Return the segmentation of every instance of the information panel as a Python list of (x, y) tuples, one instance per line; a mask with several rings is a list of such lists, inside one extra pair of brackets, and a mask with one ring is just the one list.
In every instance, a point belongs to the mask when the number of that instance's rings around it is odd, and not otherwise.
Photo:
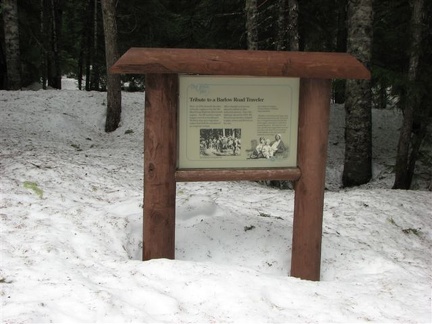
[(298, 122), (299, 78), (271, 77), (199, 76), (179, 75), (179, 154), (178, 167), (183, 169), (192, 168), (254, 168), (293, 167), (297, 166), (297, 142)]

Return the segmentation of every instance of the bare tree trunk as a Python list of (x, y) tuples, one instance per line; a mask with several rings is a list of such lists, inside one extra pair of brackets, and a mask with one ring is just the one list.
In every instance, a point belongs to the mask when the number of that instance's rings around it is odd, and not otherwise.
[[(372, 176), (372, 142), (371, 85), (369, 80), (348, 80), (346, 84), (346, 100), (345, 104), (346, 114), (345, 145), (345, 154), (344, 167), (342, 181), (344, 187), (360, 185), (368, 182)], [(373, 15), (372, 0), (349, 0), (347, 16), (348, 22), (348, 39), (347, 46), (348, 52), (352, 54), (356, 57), (364, 64), (368, 66), (371, 60), (372, 46), (372, 21)]]
[(258, 17), (257, 0), (246, 0), (245, 8), (246, 14), (246, 22), (247, 42), (247, 46), (249, 50), (258, 50), (258, 25), (257, 21)]
[(83, 71), (84, 57), (84, 44), (82, 41), (80, 45), (80, 50), (78, 62), (78, 69), (77, 73), (78, 87), (79, 90), (82, 90)]
[(20, 53), (19, 36), (18, 11), (17, 0), (3, 0), (2, 8), (5, 43), (5, 50), (7, 74), (7, 89), (12, 90), (16, 90), (21, 89), (22, 84), (21, 75), (21, 66)]
[(62, 75), (61, 70), (60, 42), (61, 36), (61, 30), (63, 10), (63, 4), (62, 0), (47, 0), (45, 1), (41, 0), (41, 31), (45, 39), (42, 41), (44, 54), (44, 61), (42, 65), (42, 75), (46, 75), (47, 85), (56, 89), (61, 89), (61, 79)]
[(395, 181), (393, 187), (395, 189), (409, 189), (411, 185), (414, 170), (414, 166), (420, 143), (413, 148), (412, 135), (415, 108), (419, 104), (418, 99), (414, 92), (413, 86), (417, 76), (420, 53), (420, 48), (422, 32), (422, 22), (423, 0), (413, 0), (413, 6), (411, 20), (411, 39), (410, 54), (408, 76), (408, 87), (405, 100), (403, 100), (404, 105), (403, 109), (404, 117), (399, 139), (396, 161), (395, 172)]
[(299, 51), (299, 42), (298, 21), (299, 11), (298, 0), (288, 0), (288, 29), (289, 49), (292, 51)]
[(277, 51), (281, 51), (286, 50), (287, 46), (286, 47), (287, 42), (286, 37), (287, 39), (287, 0), (278, 0), (278, 9), (277, 28), (277, 32), (275, 44), (275, 47)]
[(102, 7), (105, 42), (105, 49), (107, 72), (107, 115), (105, 129), (106, 132), (114, 131), (118, 127), (121, 117), (121, 80), (119, 74), (109, 74), (108, 71), (111, 66), (118, 60), (119, 56), (117, 41), (116, 10), (115, 3), (116, 5), (116, 0), (101, 0)]
[[(338, 26), (336, 44), (336, 52), (346, 52), (347, 48), (347, 33), (346, 18), (347, 4), (347, 0), (337, 0), (338, 10), (338, 14), (337, 18), (338, 22)], [(340, 79), (338, 80), (334, 80), (333, 84), (334, 92), (334, 99), (335, 103), (339, 104), (343, 104), (345, 102), (346, 84), (346, 79)]]
[(285, 50), (298, 51), (299, 49), (298, 17), (299, 13), (298, 4), (298, 0), (278, 0), (278, 18), (277, 20), (278, 32), (276, 36), (276, 51)]
[(61, 89), (61, 76), (60, 49), (60, 45), (62, 22), (62, 10), (63, 12), (62, 4), (63, 4), (62, 0), (51, 0), (50, 5), (51, 3), (51, 36), (50, 51), (48, 67), (48, 85), (56, 89)]
[[(87, 53), (89, 52), (88, 45), (89, 41), (88, 40), (88, 36), (89, 32), (87, 27), (83, 27), (81, 31), (80, 40), (80, 48), (78, 60), (77, 81), (78, 79), (78, 89), (81, 90), (84, 88), (88, 91), (88, 84), (86, 81), (89, 77), (85, 74), (86, 70), (85, 68), (86, 66)], [(92, 0), (86, 0), (84, 8), (81, 14), (84, 20), (84, 26), (89, 26), (91, 18), (91, 13), (89, 9), (90, 4)], [(83, 78), (85, 82), (83, 87)], [(95, 6), (91, 6), (92, 8)]]
[(5, 58), (4, 49), (1, 43), (0, 44), (0, 89), (3, 90), (7, 89), (7, 75), (6, 62)]
[[(91, 86), (92, 90), (100, 90), (100, 70), (98, 62), (98, 6), (98, 0), (94, 0), (94, 6), (93, 27), (94, 25), (93, 34), (93, 41), (92, 54), (93, 58), (91, 74)], [(102, 6), (103, 4), (103, 0), (101, 2)]]
[[(91, 77), (92, 79), (91, 71), (91, 67), (93, 63), (94, 59), (92, 55), (92, 39), (93, 37), (92, 28), (84, 28), (85, 38), (85, 91), (92, 91), (91, 84)], [(95, 0), (88, 0), (88, 9), (87, 22), (87, 26), (93, 26), (94, 24), (93, 20), (94, 4)]]
[(46, 5), (45, 0), (41, 0), (40, 3), (40, 17), (41, 25), (40, 23), (41, 45), (42, 48), (41, 53), (41, 69), (42, 87), (43, 89), (47, 89), (47, 48), (47, 37), (48, 33), (47, 22)]
[(40, 29), (42, 37), (42, 59), (41, 70), (43, 87), (44, 89), (48, 86), (58, 89), (61, 89), (61, 79), (62, 75), (61, 70), (61, 65), (60, 44), (62, 23), (63, 5), (62, 0), (40, 0), (41, 11), (40, 14), (41, 22)]

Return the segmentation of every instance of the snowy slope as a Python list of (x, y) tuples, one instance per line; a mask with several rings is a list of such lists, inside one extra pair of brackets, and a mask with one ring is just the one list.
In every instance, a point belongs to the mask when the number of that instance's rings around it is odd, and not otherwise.
[(106, 97), (104, 93), (67, 90), (0, 92), (0, 261), (1, 323), (66, 322), (218, 323), (224, 322), (270, 323), (305, 322), (367, 322), (431, 323), (432, 319), (431, 306), (432, 278), (432, 192), (389, 190), (393, 181), (392, 167), (401, 115), (392, 111), (374, 111), (374, 181), (360, 188), (339, 190), (343, 159), (343, 106), (332, 107), (323, 232), (322, 282), (309, 282), (289, 277), (292, 227), (293, 191), (273, 189), (254, 182), (179, 183), (177, 191), (176, 260), (141, 261), (144, 93), (123, 93), (123, 117), (121, 127), (109, 135), (103, 132)]

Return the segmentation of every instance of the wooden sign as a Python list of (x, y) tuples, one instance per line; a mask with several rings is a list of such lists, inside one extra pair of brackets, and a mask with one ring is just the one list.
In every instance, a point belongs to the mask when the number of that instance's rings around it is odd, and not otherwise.
[[(347, 53), (285, 52), (232, 50), (131, 48), (110, 69), (111, 73), (145, 74), (144, 177), (143, 259), (175, 258), (175, 228), (176, 182), (183, 181), (283, 180), (293, 180), (295, 192), (291, 266), (291, 276), (311, 280), (320, 280), (320, 274), (323, 208), (331, 90), (331, 79), (370, 79), (370, 72), (357, 60)], [(299, 78), (299, 93), (297, 163), (293, 166), (282, 166), (277, 168), (247, 167), (242, 163), (235, 167), (220, 169), (214, 164), (207, 168), (191, 167), (187, 156), (183, 170), (177, 166), (179, 122), (179, 78), (181, 74), (208, 75)], [(196, 142), (202, 138), (211, 137), (208, 130), (201, 133), (201, 129), (233, 129), (232, 134), (238, 137), (235, 130), (244, 126), (218, 128), (211, 122), (208, 127), (198, 126), (199, 132), (191, 137), (193, 149), (201, 148)], [(187, 130), (192, 127), (193, 118), (187, 112), (179, 125)], [(264, 100), (269, 97), (264, 93), (253, 94), (247, 91), (237, 96)], [(225, 96), (226, 88), (216, 96), (234, 100), (235, 92)], [(258, 121), (253, 128), (258, 136)], [(243, 150), (250, 144), (241, 142)], [(243, 81), (233, 86), (242, 88)], [(214, 90), (216, 85), (212, 80), (210, 85)]]

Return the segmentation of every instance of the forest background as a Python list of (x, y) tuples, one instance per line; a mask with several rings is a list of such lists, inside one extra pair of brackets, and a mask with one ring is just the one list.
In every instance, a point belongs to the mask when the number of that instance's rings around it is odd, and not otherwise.
[[(404, 111), (405, 123), (401, 127), (400, 146), (407, 142), (405, 148), (398, 147), (398, 155), (404, 155), (402, 168), (397, 157), (395, 172), (413, 174), (417, 162), (432, 166), (430, 125), (432, 118), (432, 45), (431, 38), (432, 2), (421, 0), (294, 0), (232, 0), (220, 1), (198, 0), (148, 0), (144, 1), (80, 0), (74, 1), (52, 0), (2, 0), (1, 5), (1, 29), (5, 31), (0, 36), (0, 89), (21, 89), (36, 82), (44, 87), (61, 88), (62, 75), (78, 79), (79, 89), (90, 91), (107, 91), (106, 31), (104, 37), (104, 24), (103, 5), (113, 4), (117, 51), (121, 54), (133, 47), (251, 49), (252, 50), (287, 50), (341, 52), (350, 52), (362, 61), (372, 72), (372, 80), (365, 85), (371, 97), (360, 112), (369, 118), (371, 109), (397, 108)], [(144, 87), (143, 75), (125, 75), (120, 77), (124, 91), (142, 91)], [(332, 97), (335, 103), (345, 103), (347, 93), (345, 80), (334, 80)], [(347, 148), (346, 167), (353, 161), (357, 162), (364, 152), (353, 152), (349, 151), (350, 139), (347, 135)], [(366, 159), (366, 166), (353, 164), (353, 170), (366, 169), (363, 184), (370, 178), (370, 155)], [(365, 132), (366, 155), (370, 154), (370, 125), (366, 124), (361, 132)], [(409, 188), (411, 182), (402, 176), (402, 181), (395, 182), (394, 188)], [(14, 65), (18, 66), (19, 82), (15, 81), (11, 72)], [(354, 101), (356, 106), (359, 97), (368, 98), (369, 94), (363, 90)], [(365, 10), (371, 13), (367, 16), (355, 16)], [(368, 52), (366, 60), (362, 55), (361, 50)], [(14, 47), (14, 40), (19, 39), (19, 46)], [(352, 115), (348, 104), (346, 116)], [(351, 132), (347, 118), (347, 134)], [(369, 35), (369, 40), (364, 41), (364, 34)], [(348, 185), (360, 183), (348, 180)], [(362, 145), (355, 143), (354, 150)]]

